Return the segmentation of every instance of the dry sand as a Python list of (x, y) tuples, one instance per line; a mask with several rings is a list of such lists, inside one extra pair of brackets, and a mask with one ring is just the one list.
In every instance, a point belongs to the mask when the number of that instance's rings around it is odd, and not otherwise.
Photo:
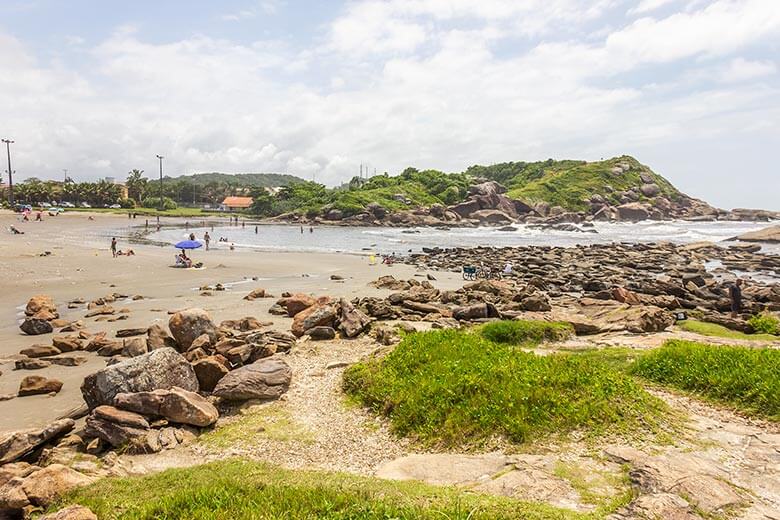
[[(188, 270), (171, 268), (176, 250), (172, 247), (130, 244), (120, 239), (119, 249), (133, 248), (137, 256), (112, 258), (109, 248), (111, 232), (128, 227), (127, 216), (96, 214), (91, 221), (85, 213), (66, 213), (56, 217), (45, 217), (44, 222), (19, 223), (17, 215), (4, 211), (0, 215), (0, 355), (0, 394), (15, 394), (23, 377), (34, 374), (57, 378), (64, 382), (63, 390), (55, 396), (28, 396), (0, 402), (0, 431), (43, 425), (83, 403), (79, 388), (85, 375), (105, 366), (105, 359), (88, 352), (89, 362), (77, 367), (52, 366), (38, 370), (14, 370), (14, 360), (20, 350), (34, 344), (50, 344), (53, 334), (26, 337), (19, 329), (26, 301), (35, 294), (48, 294), (56, 300), (61, 317), (67, 320), (83, 319), (87, 305), (71, 310), (67, 309), (67, 301), (78, 298), (88, 301), (112, 293), (144, 296), (140, 301), (119, 301), (112, 304), (115, 309), (129, 308), (128, 319), (111, 323), (85, 319), (86, 331), (96, 332), (148, 326), (156, 322), (168, 324), (168, 311), (200, 306), (210, 312), (215, 321), (251, 316), (274, 322), (275, 328), (289, 329), (290, 319), (271, 315), (266, 312), (275, 299), (244, 301), (243, 296), (253, 289), (262, 287), (276, 296), (285, 291), (311, 293), (351, 298), (374, 294), (387, 294), (366, 285), (384, 273), (407, 279), (417, 274), (414, 268), (404, 265), (369, 265), (367, 257), (345, 254), (260, 252), (252, 250), (196, 250), (191, 256), (205, 263), (206, 269)], [(457, 273), (438, 273), (436, 285), (443, 289), (461, 287), (462, 281)], [(200, 296), (199, 287), (219, 283), (228, 286), (226, 291), (212, 291), (212, 296)], [(7, 230), (11, 224), (24, 231), (25, 235), (14, 235)], [(330, 280), (330, 275), (341, 275), (344, 281)], [(163, 219), (163, 225), (177, 221)], [(39, 256), (45, 251), (50, 251), (50, 256)]]

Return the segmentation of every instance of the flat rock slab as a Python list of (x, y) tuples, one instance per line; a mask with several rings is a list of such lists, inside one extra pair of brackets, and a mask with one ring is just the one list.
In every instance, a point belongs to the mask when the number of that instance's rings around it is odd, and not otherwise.
[(376, 477), (393, 480), (417, 480), (436, 485), (459, 485), (476, 483), (485, 481), (508, 467), (510, 463), (507, 457), (502, 454), (470, 455), (449, 454), (412, 454), (389, 462), (379, 467), (376, 473)]
[(61, 419), (50, 424), (43, 428), (34, 428), (10, 433), (0, 438), (0, 465), (8, 463), (18, 459), (25, 455), (44, 443), (51, 440), (64, 435), (74, 429), (75, 423), (72, 419)]
[(496, 478), (490, 479), (478, 486), (476, 490), (496, 495), (507, 496), (513, 498), (550, 504), (555, 506), (580, 512), (589, 512), (594, 510), (595, 506), (582, 504), (581, 497), (569, 482), (539, 469), (525, 468), (507, 472)]

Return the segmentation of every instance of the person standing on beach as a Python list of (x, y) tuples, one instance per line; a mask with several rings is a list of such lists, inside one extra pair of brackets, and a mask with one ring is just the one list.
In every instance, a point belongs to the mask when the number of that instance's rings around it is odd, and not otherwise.
[(204, 235), (204, 239), (205, 245), (207, 251), (209, 250), (210, 238), (209, 232), (207, 230)]
[(115, 259), (117, 256), (117, 242), (115, 237), (112, 237), (110, 249), (111, 249), (112, 255)]
[(729, 295), (731, 302), (731, 317), (735, 319), (738, 317), (738, 313), (741, 311), (742, 305), (742, 292), (741, 288), (742, 284), (742, 280), (738, 278), (735, 283), (729, 287)]
[(258, 227), (256, 224), (255, 229), (255, 234), (258, 234)]

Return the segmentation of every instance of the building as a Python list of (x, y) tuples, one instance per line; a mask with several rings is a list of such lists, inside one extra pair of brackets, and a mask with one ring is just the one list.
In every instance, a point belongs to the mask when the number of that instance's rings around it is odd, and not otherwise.
[(220, 211), (233, 211), (237, 210), (248, 209), (252, 205), (253, 201), (253, 197), (245, 197), (231, 196), (225, 198), (220, 206)]

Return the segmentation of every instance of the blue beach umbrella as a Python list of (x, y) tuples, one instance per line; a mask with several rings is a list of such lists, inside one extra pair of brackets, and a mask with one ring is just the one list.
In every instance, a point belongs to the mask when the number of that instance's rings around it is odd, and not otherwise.
[(174, 248), (181, 249), (196, 249), (202, 247), (201, 243), (195, 240), (184, 240), (175, 244)]

